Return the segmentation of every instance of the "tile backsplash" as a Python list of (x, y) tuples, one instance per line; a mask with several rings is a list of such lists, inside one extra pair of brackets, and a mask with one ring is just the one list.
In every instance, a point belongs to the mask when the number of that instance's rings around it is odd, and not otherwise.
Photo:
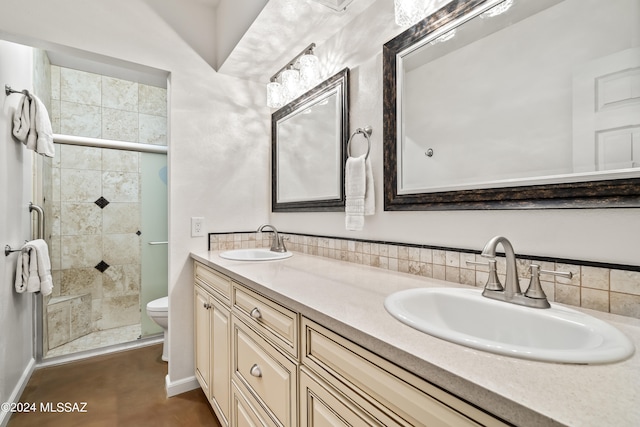
[[(285, 233), (279, 233), (287, 240), (286, 245), (288, 250), (350, 262), (395, 271), (479, 287), (483, 287), (488, 277), (488, 266), (469, 264), (468, 261), (487, 262), (479, 253), (451, 248), (441, 248), (393, 242), (382, 242)], [(536, 263), (544, 270), (571, 272), (572, 278), (542, 274), (540, 278), (542, 286), (550, 301), (621, 315), (640, 318), (640, 268), (585, 262), (522, 256), (517, 259), (522, 289), (526, 289), (530, 277), (529, 266)], [(209, 251), (262, 247), (270, 247), (272, 232), (238, 232), (234, 233), (209, 233)], [(505, 257), (497, 257), (500, 280), (504, 283)]]

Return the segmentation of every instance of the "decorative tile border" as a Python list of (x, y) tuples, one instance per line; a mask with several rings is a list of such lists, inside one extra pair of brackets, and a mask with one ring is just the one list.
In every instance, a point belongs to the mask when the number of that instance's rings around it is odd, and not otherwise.
[[(287, 240), (286, 247), (291, 251), (330, 258), (395, 271), (479, 287), (483, 287), (488, 277), (488, 266), (468, 264), (467, 261), (486, 262), (476, 251), (390, 242), (385, 242), (285, 233), (279, 233)], [(530, 278), (529, 267), (532, 263), (540, 265), (542, 269), (572, 272), (572, 279), (549, 275), (540, 275), (541, 284), (550, 301), (621, 315), (640, 318), (640, 267), (587, 262), (572, 260), (525, 256), (517, 257), (521, 286), (525, 290)], [(225, 250), (262, 247), (270, 247), (272, 232), (238, 232), (234, 233), (209, 233), (209, 250)], [(499, 272), (505, 272), (505, 257), (497, 257)], [(505, 274), (499, 274), (500, 279), (504, 284)]]

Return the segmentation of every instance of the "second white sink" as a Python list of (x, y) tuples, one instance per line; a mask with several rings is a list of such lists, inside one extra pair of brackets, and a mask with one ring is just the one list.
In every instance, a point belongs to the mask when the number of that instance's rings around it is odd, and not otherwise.
[(262, 261), (284, 259), (292, 256), (292, 252), (276, 252), (272, 251), (267, 248), (255, 248), (253, 249), (239, 249), (222, 252), (219, 256), (226, 259), (242, 261)]
[(425, 333), (462, 345), (499, 354), (534, 360), (567, 363), (605, 363), (624, 360), (635, 352), (634, 344), (621, 332), (611, 325), (587, 314), (554, 304), (548, 309), (530, 308), (482, 297), (480, 289), (438, 288), (417, 288), (394, 293), (385, 299), (385, 307), (390, 314), (402, 322)]

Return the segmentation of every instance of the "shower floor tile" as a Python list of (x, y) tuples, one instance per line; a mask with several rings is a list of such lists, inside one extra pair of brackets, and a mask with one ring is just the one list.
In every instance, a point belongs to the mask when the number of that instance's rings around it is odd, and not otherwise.
[(93, 332), (68, 343), (50, 350), (44, 357), (46, 358), (72, 354), (78, 352), (105, 347), (112, 345), (130, 342), (137, 340), (141, 334), (141, 328), (140, 324), (139, 324)]

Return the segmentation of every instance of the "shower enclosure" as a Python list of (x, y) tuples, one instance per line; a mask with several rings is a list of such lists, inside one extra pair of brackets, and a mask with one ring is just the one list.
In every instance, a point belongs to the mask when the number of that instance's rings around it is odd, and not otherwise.
[(56, 155), (54, 159), (44, 159), (37, 178), (41, 183), (41, 200), (47, 220), (45, 234), (51, 256), (54, 291), (50, 296), (42, 297), (40, 330), (41, 340), (40, 356), (44, 359), (128, 343), (163, 332), (146, 316), (146, 303), (167, 294), (167, 174), (166, 151), (166, 89), (97, 74), (51, 65), (51, 106), (49, 110), (56, 136)]

